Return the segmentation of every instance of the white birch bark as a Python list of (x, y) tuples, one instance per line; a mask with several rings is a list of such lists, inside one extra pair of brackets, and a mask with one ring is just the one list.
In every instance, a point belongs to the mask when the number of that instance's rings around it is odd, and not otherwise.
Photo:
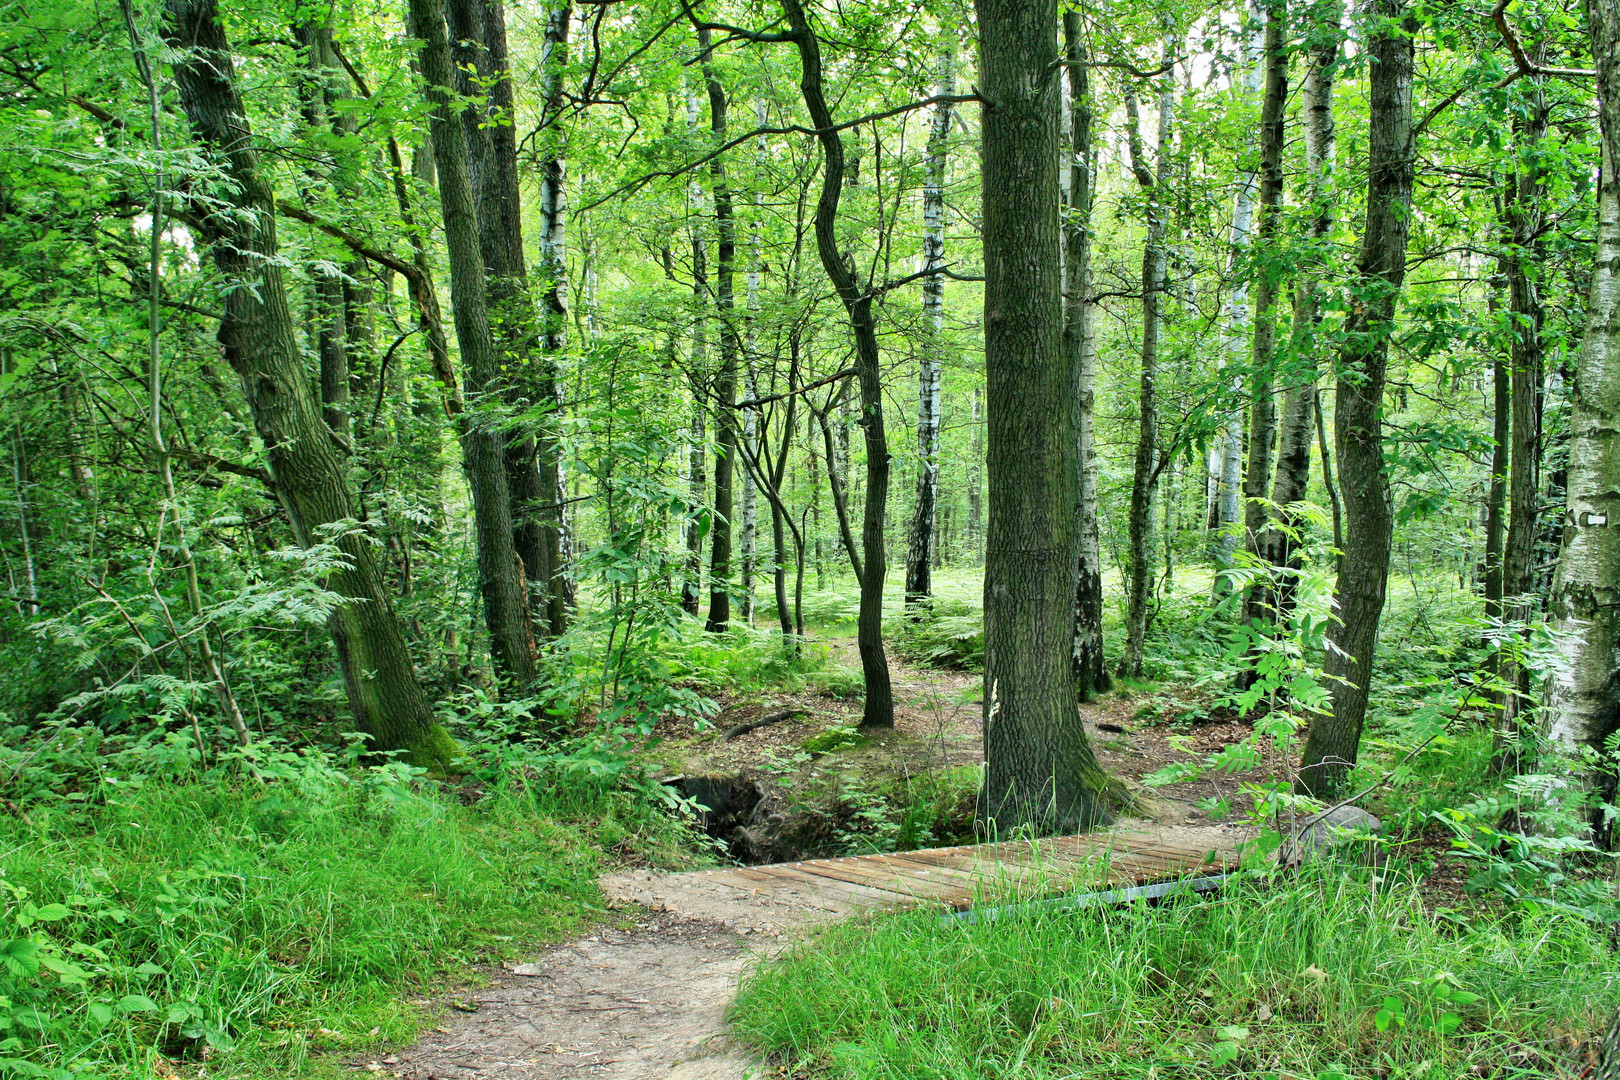
[[(1253, 238), (1254, 209), (1259, 175), (1253, 135), (1246, 140), (1244, 154), (1249, 160), (1239, 178), (1228, 235), (1229, 250), (1226, 274), (1231, 283), (1223, 314), (1225, 326), (1221, 345), (1221, 363), (1224, 368), (1242, 368), (1249, 345), (1249, 285), (1238, 269)], [(1233, 376), (1229, 381), (1229, 403), (1222, 416), (1216, 499), (1217, 530), (1213, 548), (1217, 569), (1229, 568), (1241, 538), (1236, 525), (1242, 518), (1241, 498), (1245, 417), (1242, 376)], [(1243, 32), (1243, 83), (1240, 100), (1245, 113), (1254, 107), (1260, 93), (1262, 70), (1260, 61), (1265, 24), (1264, 13), (1257, 4), (1250, 3)], [(1216, 576), (1216, 591), (1219, 596), (1228, 589), (1225, 577)]]
[[(762, 134), (756, 141), (754, 163), (754, 209), (749, 238), (750, 252), (746, 281), (746, 308), (743, 358), (746, 399), (755, 401), (760, 396), (758, 376), (758, 325), (762, 276), (761, 228), (764, 212), (763, 176), (766, 162), (767, 140)], [(752, 626), (754, 619), (754, 581), (757, 565), (757, 540), (758, 530), (756, 482), (750, 469), (744, 467), (740, 472), (742, 513), (741, 558), (741, 586), (745, 620)], [(744, 461), (757, 460), (759, 450), (758, 409), (743, 409)], [(762, 98), (756, 101), (756, 127), (764, 128), (767, 117), (766, 101)]]
[[(931, 574), (936, 544), (942, 392), (941, 385), (944, 297), (944, 193), (948, 152), (948, 139), (953, 113), (949, 102), (935, 106), (928, 145), (923, 196), (923, 269), (929, 273), (923, 280), (922, 305), (926, 336), (920, 361), (917, 425), (918, 479), (913, 519), (909, 530), (905, 597), (908, 608), (932, 595)], [(954, 94), (954, 50), (947, 46), (940, 54), (936, 97)]]
[(1549, 686), (1543, 717), (1544, 733), (1553, 744), (1566, 750), (1599, 749), (1620, 726), (1620, 531), (1620, 193), (1613, 170), (1620, 150), (1620, 1), (1591, 0), (1589, 18), (1603, 133), (1602, 183), (1598, 203), (1597, 247), (1589, 294), (1586, 335), (1576, 364), (1572, 387), (1564, 539), (1551, 597), (1552, 624), (1566, 635), (1563, 654), (1568, 669)]

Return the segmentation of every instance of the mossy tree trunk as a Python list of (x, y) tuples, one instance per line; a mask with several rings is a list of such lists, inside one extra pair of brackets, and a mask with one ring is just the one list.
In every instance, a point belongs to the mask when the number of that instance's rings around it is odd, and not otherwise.
[(371, 543), (360, 532), (342, 455), (323, 419), (303, 369), (277, 248), (274, 195), (261, 171), (235, 74), (229, 42), (219, 21), (216, 0), (167, 0), (164, 35), (175, 54), (173, 69), (183, 108), (194, 134), (234, 183), (228, 204), (200, 219), (200, 230), (225, 281), (219, 337), (227, 359), (242, 381), (257, 432), (267, 447), (276, 492), (301, 546), (333, 541), (346, 555), (348, 565), (332, 573), (326, 586), (347, 599), (333, 613), (329, 623), (354, 718), (375, 751), (404, 751), (407, 760), (425, 767), (445, 767), (456, 761), (460, 750), (434, 718), (431, 705), (418, 682)]
[(1097, 765), (1084, 731), (1071, 667), (1079, 547), (1076, 353), (1065, 347), (1059, 216), (1060, 80), (1057, 0), (977, 0), (982, 95), (983, 213), (985, 272), (984, 320), (988, 400), (988, 524), (984, 579), (986, 772), (979, 813), (998, 830), (1028, 823), (1042, 830), (1073, 830), (1107, 821), (1118, 790)]

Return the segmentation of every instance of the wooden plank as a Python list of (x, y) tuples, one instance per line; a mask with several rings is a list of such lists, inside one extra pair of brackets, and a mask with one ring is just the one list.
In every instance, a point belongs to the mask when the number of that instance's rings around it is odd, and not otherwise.
[(784, 889), (791, 883), (792, 887), (822, 892), (827, 895), (845, 898), (863, 907), (901, 908), (910, 906), (914, 899), (908, 895), (828, 876), (808, 873), (795, 864), (776, 864), (771, 868)]
[(941, 882), (930, 882), (925, 879), (905, 879), (894, 871), (862, 864), (857, 859), (844, 860), (819, 860), (798, 864), (798, 868), (805, 872), (895, 893), (909, 900), (924, 899), (955, 900), (962, 896), (965, 890), (957, 886)]

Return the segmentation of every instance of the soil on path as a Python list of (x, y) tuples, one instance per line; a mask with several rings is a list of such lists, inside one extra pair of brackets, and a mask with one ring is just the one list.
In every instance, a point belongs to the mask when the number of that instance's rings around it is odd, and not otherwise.
[[(488, 986), (444, 997), (445, 1016), (418, 1045), (395, 1054), (353, 1064), (360, 1070), (415, 1080), (602, 1078), (606, 1080), (742, 1080), (768, 1071), (728, 1040), (724, 1014), (744, 971), (834, 915), (781, 897), (746, 896), (733, 890), (684, 890), (642, 870), (603, 878), (603, 892), (625, 917), (618, 926), (549, 951), (535, 961), (492, 973)], [(898, 730), (867, 751), (910, 768), (940, 768), (982, 761), (978, 676), (893, 663)], [(805, 714), (723, 743), (718, 734), (681, 740), (684, 755), (699, 755), (710, 771), (731, 771), (777, 762), (819, 731), (857, 722), (859, 705), (812, 693), (732, 700), (724, 713), (740, 723), (753, 713), (803, 707)], [(1133, 718), (1135, 703), (1111, 698), (1083, 710), (1100, 760), (1117, 775), (1135, 779), (1189, 753), (1165, 741), (1169, 732)], [(1194, 804), (1220, 791), (1193, 784), (1169, 789), (1172, 820), (1193, 824), (1203, 815)], [(1201, 728), (1192, 741), (1204, 753), (1246, 736), (1247, 726), (1234, 724)]]

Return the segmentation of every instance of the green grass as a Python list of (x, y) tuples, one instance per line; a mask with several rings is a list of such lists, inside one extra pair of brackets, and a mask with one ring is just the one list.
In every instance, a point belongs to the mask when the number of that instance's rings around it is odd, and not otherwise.
[(1215, 899), (1044, 914), (966, 925), (917, 912), (836, 926), (752, 974), (734, 1005), (733, 1024), (748, 1043), (791, 1064), (793, 1075), (878, 1080), (1102, 1080), (1235, 1077), (1454, 1080), (1481, 1064), (1494, 1076), (1550, 1076), (1561, 1036), (1594, 1036), (1620, 996), (1620, 973), (1601, 931), (1577, 920), (1548, 916), (1500, 926), (1458, 927), (1430, 917), (1410, 888), (1374, 895), (1364, 882), (1335, 878), (1234, 887)]
[[(1, 939), (31, 935), (50, 953), (89, 971), (82, 987), (44, 970), (15, 982), (10, 1034), (21, 1044), (0, 1048), (0, 1075), (42, 1075), (2, 1059), (20, 1056), (53, 1075), (150, 1076), (154, 1055), (206, 1064), (209, 1076), (270, 1077), (338, 1074), (346, 1054), (412, 1040), (425, 1015), (408, 1000), (439, 994), (473, 966), (570, 933), (598, 914), (594, 877), (610, 847), (666, 853), (674, 837), (666, 818), (621, 794), (552, 777), (509, 785), (466, 807), (456, 793), (414, 784), (384, 770), (340, 772), (314, 757), (306, 768), (283, 768), (272, 785), (217, 776), (179, 784), (166, 780), (102, 787), (100, 805), (77, 812), (36, 808), (29, 824), (0, 817)], [(68, 906), (35, 926), (18, 928), (28, 904)]]

